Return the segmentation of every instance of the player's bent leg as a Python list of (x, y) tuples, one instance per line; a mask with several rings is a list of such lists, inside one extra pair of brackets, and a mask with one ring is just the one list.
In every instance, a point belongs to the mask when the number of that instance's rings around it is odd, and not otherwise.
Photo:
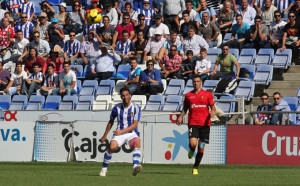
[(190, 150), (188, 154), (188, 158), (191, 159), (193, 157), (195, 149), (196, 149), (198, 141), (197, 138), (196, 138), (193, 137), (189, 139), (189, 146)]
[(104, 155), (103, 165), (99, 175), (102, 176), (106, 176), (107, 168), (112, 157), (112, 153), (118, 148), (118, 142), (114, 140), (112, 140), (110, 144), (110, 146), (108, 150), (107, 149)]
[(140, 164), (140, 160), (141, 156), (140, 151), (140, 138), (138, 137), (134, 137), (136, 138), (131, 139), (129, 143), (130, 147), (134, 148), (133, 155), (133, 170), (132, 174), (135, 176), (142, 170), (142, 166)]

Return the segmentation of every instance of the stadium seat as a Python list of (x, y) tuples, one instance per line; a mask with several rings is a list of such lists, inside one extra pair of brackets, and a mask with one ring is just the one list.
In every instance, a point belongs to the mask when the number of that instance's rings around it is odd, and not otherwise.
[(49, 95), (46, 100), (44, 108), (46, 110), (58, 110), (61, 100), (61, 96), (51, 95)]
[(161, 110), (162, 106), (163, 106), (165, 101), (165, 97), (161, 95), (152, 95), (148, 98), (150, 99), (148, 100), (146, 105), (145, 110), (152, 111), (157, 111)]
[(57, 7), (57, 10), (55, 9), (56, 14), (60, 13), (59, 12), (59, 11), (58, 7), (61, 1), (59, 0), (46, 0), (52, 5), (58, 5), (56, 6), (51, 6), (54, 7), (52, 8)]
[(272, 82), (273, 72), (273, 66), (271, 65), (258, 65), (256, 73), (254, 77), (254, 80), (255, 84), (268, 85)]
[(231, 40), (232, 34), (230, 33), (226, 33), (223, 40), (223, 43), (226, 43), (230, 38)]
[[(244, 79), (253, 80), (254, 77), (256, 72), (256, 68), (255, 65), (242, 64), (241, 66), (240, 64), (240, 68), (244, 68), (248, 70), (250, 73), (249, 77), (245, 78), (241, 78), (239, 79)], [(236, 67), (235, 65), (234, 67)]]
[(163, 85), (164, 89), (162, 93), (157, 93), (160, 95), (164, 95), (165, 92), (167, 88), (167, 83), (166, 79), (161, 79), (161, 81)]
[(81, 78), (84, 77), (83, 74), (83, 66), (81, 65), (70, 65), (71, 70), (75, 72), (77, 78)]
[(79, 94), (81, 96), (87, 96), (94, 95), (95, 91), (96, 92), (98, 84), (98, 81), (96, 80), (86, 80), (83, 82), (82, 89)]
[(127, 80), (129, 74), (129, 70), (131, 67), (130, 65), (126, 64), (123, 64), (119, 65), (116, 76), (115, 76), (110, 79), (116, 79), (125, 80), (123, 79)]
[(168, 86), (167, 87), (166, 92), (165, 90), (165, 95), (180, 95), (182, 92), (184, 88), (185, 82), (183, 79), (171, 79)]
[(15, 95), (13, 98), (9, 108), (9, 110), (24, 110), (26, 108), (27, 104), (27, 99), (28, 99), (26, 95)]
[(167, 111), (179, 111), (180, 107), (182, 104), (182, 96), (176, 95), (169, 95), (171, 96), (166, 96), (166, 101), (162, 109), (162, 110)]
[(132, 95), (131, 101), (137, 104), (141, 107), (141, 110), (145, 110), (144, 109), (146, 105), (147, 99), (146, 95)]
[(33, 1), (34, 5), (35, 4), (34, 8), (35, 6), (35, 14), (38, 15), (42, 12), (41, 6), (38, 4), (42, 1), (39, 1), (39, 3), (37, 3)]
[(189, 92), (193, 90), (194, 89), (193, 84), (192, 78), (191, 80), (190, 78), (187, 82), (183, 92), (183, 96), (184, 95)]
[(243, 96), (245, 100), (250, 101), (251, 97), (252, 99), (254, 95), (255, 83), (253, 81), (249, 81), (243, 80), (245, 81), (240, 81), (240, 82), (235, 92), (235, 97), (237, 98), (241, 98)]
[(239, 49), (235, 48), (230, 48), (229, 51), (229, 53), (233, 54), (236, 58), (237, 60), (239, 57)]
[(76, 106), (78, 103), (78, 97), (73, 95), (74, 96), (64, 96), (62, 101), (61, 102), (59, 106), (59, 110), (75, 110)]
[(273, 60), (274, 56), (274, 49), (263, 48), (261, 49), (260, 49), (258, 53), (254, 64), (257, 66), (262, 64), (267, 65), (271, 64)]
[(82, 88), (82, 85), (81, 80), (77, 80), (76, 83), (77, 87), (77, 91), (75, 95), (78, 95)]
[[(55, 11), (55, 13), (58, 13), (59, 11), (59, 7), (57, 6), (52, 6), (52, 7)], [(57, 0), (49, 0), (52, 1), (55, 3), (57, 3)], [(59, 5), (59, 4), (58, 3), (58, 5)]]
[(211, 63), (215, 64), (217, 56), (222, 53), (222, 52), (221, 48), (208, 48), (207, 55), (206, 59), (210, 61), (211, 61)]
[(274, 68), (285, 69), (287, 69), (290, 65), (291, 67), (292, 54), (292, 50), (290, 49), (285, 49), (284, 51), (280, 51), (280, 49), (277, 49), (274, 59), (272, 64)]
[(297, 109), (298, 105), (298, 98), (295, 96), (296, 97), (286, 96), (282, 98), (283, 100), (287, 102), (289, 106), (291, 111), (295, 111)]
[[(234, 100), (235, 98), (231, 96), (221, 96), (219, 100), (215, 100), (216, 107), (217, 105), (224, 113), (228, 113), (236, 111), (235, 110), (235, 102), (220, 102), (220, 100)], [(231, 115), (227, 115), (227, 117), (231, 117)]]
[(92, 96), (80, 96), (79, 99), (78, 103), (76, 107), (76, 110), (91, 110), (92, 108), (93, 103), (94, 101), (94, 97)]
[(44, 107), (45, 97), (43, 96), (32, 95), (29, 100), (28, 104), (26, 108), (26, 110), (39, 110), (43, 108)]
[(93, 104), (93, 110), (110, 110), (111, 108), (110, 109), (111, 100), (111, 98), (112, 100), (111, 95), (98, 95), (96, 98), (96, 99)]
[(9, 95), (1, 95), (0, 98), (0, 110), (8, 110), (11, 103), (11, 96)]
[(115, 82), (116, 81), (112, 80), (106, 79), (108, 80), (102, 80), (99, 85), (96, 93), (96, 96), (101, 95), (111, 95), (113, 90), (115, 86)]
[(87, 74), (91, 72), (91, 66), (90, 65), (86, 65), (84, 68), (83, 78), (84, 76), (85, 78)]
[(119, 92), (122, 87), (124, 87), (125, 83), (126, 80), (118, 80), (116, 83), (116, 84), (113, 90), (113, 94), (111, 94), (115, 96), (116, 95), (120, 95), (120, 93)]
[(255, 61), (256, 57), (256, 49), (251, 48), (253, 49), (248, 48), (250, 49), (242, 49), (238, 60), (239, 64), (251, 64)]
[(66, 8), (66, 12), (72, 12), (72, 6), (67, 6)]
[(202, 88), (203, 90), (212, 89), (214, 90), (216, 87), (219, 81), (220, 80), (207, 80), (203, 83)]

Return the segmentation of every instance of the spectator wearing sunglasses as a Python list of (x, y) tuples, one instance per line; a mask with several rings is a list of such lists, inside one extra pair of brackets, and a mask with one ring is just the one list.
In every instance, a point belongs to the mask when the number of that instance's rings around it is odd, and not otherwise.
[(41, 39), (40, 36), (39, 32), (34, 32), (33, 35), (33, 41), (29, 43), (27, 47), (25, 49), (25, 54), (26, 52), (25, 57), (29, 52), (28, 48), (36, 48), (37, 50), (37, 52), (38, 56), (42, 57), (45, 61), (46, 60), (50, 51), (50, 47), (48, 42), (44, 40)]
[(35, 32), (39, 32), (40, 36), (41, 39), (44, 40), (46, 39), (46, 33), (48, 29), (50, 24), (52, 23), (48, 22), (47, 14), (45, 12), (41, 12), (38, 17), (36, 26), (34, 30), (32, 31)]
[[(273, 107), (271, 103), (269, 103), (269, 95), (267, 93), (263, 93), (261, 96), (261, 100), (262, 104), (257, 107), (257, 111), (271, 111)], [(261, 113), (256, 113), (258, 114), (254, 115), (254, 121), (256, 125), (268, 124), (270, 122), (271, 114)]]
[(79, 57), (79, 52), (81, 45), (80, 41), (75, 38), (76, 36), (75, 32), (74, 31), (70, 31), (69, 35), (70, 39), (65, 42), (64, 49), (64, 59), (66, 62), (70, 62), (71, 66), (72, 65), (78, 64), (78, 61), (82, 59), (80, 58)]
[(22, 13), (21, 16), (21, 20), (17, 25), (15, 28), (15, 31), (21, 30), (22, 32), (23, 30), (24, 38), (29, 39), (30, 39), (30, 35), (31, 35), (34, 29), (34, 25), (30, 22), (29, 22), (27, 18), (27, 14), (26, 13)]
[[(275, 92), (273, 95), (274, 102), (272, 111), (291, 111), (289, 106), (287, 102), (284, 100), (283, 100), (281, 95), (279, 92)], [(271, 124), (278, 125), (286, 125), (290, 124), (293, 119), (291, 114), (283, 113), (274, 113), (276, 114), (272, 114), (271, 123)]]
[(20, 4), (20, 12), (22, 13), (26, 13), (28, 18), (27, 18), (31, 23), (32, 21), (32, 20), (35, 14), (35, 10), (34, 5), (31, 1), (30, 3), (29, 0), (24, 0), (24, 2)]

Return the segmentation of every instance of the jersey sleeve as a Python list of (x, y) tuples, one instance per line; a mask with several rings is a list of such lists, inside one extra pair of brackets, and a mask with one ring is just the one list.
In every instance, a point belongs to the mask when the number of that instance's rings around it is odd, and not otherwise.
[(213, 98), (211, 93), (209, 91), (208, 93), (208, 104), (209, 106), (213, 106), (214, 104)]
[(189, 107), (189, 105), (188, 94), (185, 95), (184, 104), (184, 108)]
[(117, 116), (118, 112), (117, 114), (117, 105), (113, 107), (110, 117), (110, 119), (114, 120)]
[(132, 120), (136, 121), (140, 121), (141, 110), (140, 106), (136, 105), (135, 106), (134, 110), (135, 109), (134, 119)]

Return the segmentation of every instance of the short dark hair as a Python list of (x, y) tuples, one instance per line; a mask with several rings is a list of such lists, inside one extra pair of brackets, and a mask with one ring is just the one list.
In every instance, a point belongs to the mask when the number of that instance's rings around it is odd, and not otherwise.
[(176, 34), (178, 33), (172, 30), (171, 32), (170, 30), (170, 35), (175, 34)]
[(22, 32), (23, 34), (23, 31), (21, 30), (17, 30), (16, 33)]
[(262, 20), (262, 17), (258, 15), (254, 17), (256, 18), (254, 20), (258, 19)]
[(202, 80), (200, 75), (197, 74), (193, 76), (193, 79), (198, 78), (201, 80), (202, 83)]
[(69, 32), (70, 33), (68, 34), (75, 33), (75, 37), (76, 36), (76, 32), (74, 30), (70, 30)]
[(69, 65), (70, 67), (70, 63), (65, 61), (63, 64), (63, 68), (65, 65)]
[(102, 17), (102, 19), (107, 18), (110, 20), (108, 16), (106, 16), (106, 15)]
[(47, 68), (51, 67), (54, 68), (54, 65), (51, 63), (50, 62), (47, 66)]
[(182, 15), (187, 14), (189, 15), (190, 14), (189, 11), (185, 10), (182, 12)]
[(36, 31), (31, 34), (33, 35), (37, 33), (40, 35), (41, 34), (37, 31)]
[(170, 48), (176, 48), (177, 51), (177, 46), (175, 45), (171, 45)]
[(130, 2), (126, 2), (124, 7), (128, 6), (129, 5), (132, 9), (132, 4)]
[(192, 50), (188, 50), (186, 53), (186, 55), (193, 55), (193, 51)]
[(129, 88), (125, 87), (124, 87), (120, 89), (120, 94), (122, 94), (122, 92), (126, 91), (130, 92), (128, 93), (131, 94)]
[(123, 15), (123, 20), (124, 18), (125, 17), (130, 17), (130, 14), (127, 12), (126, 11)]
[(135, 57), (131, 57), (130, 60), (133, 61), (137, 61), (137, 58)]
[(22, 63), (20, 62), (16, 62), (16, 67), (20, 65), (22, 66)]
[(154, 65), (154, 61), (151, 59), (152, 60), (147, 60), (146, 65), (150, 64), (148, 63), (153, 63)]
[(278, 94), (281, 98), (281, 94), (279, 92), (275, 92), (274, 91), (273, 96)]
[(192, 1), (190, 0), (186, 0), (185, 3), (188, 4), (186, 3), (191, 3), (192, 5)]
[(207, 52), (206, 48), (201, 48), (200, 52), (204, 52), (207, 53)]
[(140, 19), (146, 16), (142, 13), (138, 15), (138, 19)]
[(244, 17), (240, 14), (238, 14), (237, 13), (236, 18), (239, 17), (243, 18)]
[(268, 93), (262, 93), (260, 97), (267, 96), (269, 99), (269, 97)]
[(276, 14), (280, 14), (281, 16), (281, 12), (279, 10), (275, 10), (274, 12), (274, 16)]
[(35, 62), (32, 66), (33, 68), (37, 66), (40, 68), (40, 64), (37, 62)]
[(190, 29), (194, 29), (192, 30), (196, 31), (195, 27), (193, 25), (189, 25), (188, 27), (188, 31)]
[(294, 14), (296, 18), (296, 13), (294, 11), (290, 11), (288, 14), (288, 15), (293, 14)]
[(123, 29), (122, 34), (127, 33), (129, 33), (128, 30), (124, 30)]

